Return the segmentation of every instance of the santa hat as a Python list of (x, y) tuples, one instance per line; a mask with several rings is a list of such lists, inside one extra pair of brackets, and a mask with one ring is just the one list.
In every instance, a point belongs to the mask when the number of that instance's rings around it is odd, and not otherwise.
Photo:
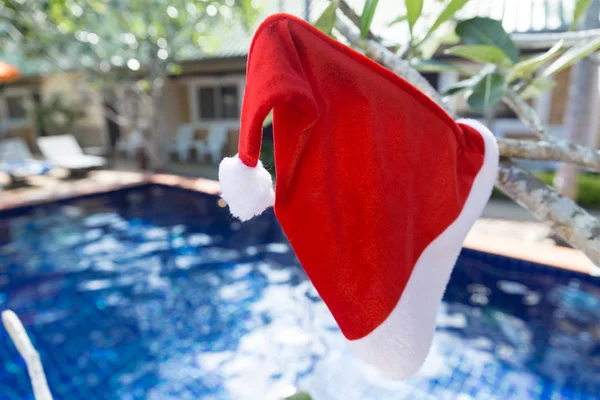
[[(246, 86), (243, 102), (238, 156), (222, 160), (219, 172), (223, 198), (234, 216), (246, 221), (274, 204), (276, 215), (300, 262), (356, 354), (392, 378), (401, 379), (416, 373), (428, 354), (435, 328), (436, 312), (466, 234), (480, 215), (491, 193), (498, 166), (497, 145), (491, 131), (475, 121), (465, 120), (456, 122), (427, 96), (393, 73), (293, 16), (278, 13), (266, 19), (255, 33), (248, 57)], [(276, 181), (274, 192), (270, 175), (259, 161), (263, 121), (273, 109)]]

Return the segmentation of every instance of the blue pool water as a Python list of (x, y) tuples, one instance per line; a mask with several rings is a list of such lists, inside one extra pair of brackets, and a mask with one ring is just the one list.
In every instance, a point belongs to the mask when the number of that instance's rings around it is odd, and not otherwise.
[[(243, 225), (231, 218), (215, 197), (161, 186), (149, 186), (0, 214), (0, 309), (10, 308), (20, 316), (40, 354), (55, 399), (208, 399), (277, 399), (298, 386), (311, 392), (316, 399), (394, 400), (399, 399), (553, 399), (600, 399), (600, 286), (594, 278), (464, 249), (454, 272), (438, 316), (438, 329), (431, 354), (420, 375), (400, 383), (387, 382), (349, 353), (333, 319), (310, 285), (271, 212)], [(0, 328), (0, 400), (33, 399), (26, 368), (4, 330)]]

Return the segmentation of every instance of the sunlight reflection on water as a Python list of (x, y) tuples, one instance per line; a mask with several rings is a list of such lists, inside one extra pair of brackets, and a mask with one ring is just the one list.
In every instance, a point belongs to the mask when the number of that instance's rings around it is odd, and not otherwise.
[[(124, 193), (76, 201), (66, 206), (41, 207), (20, 215), (0, 218), (0, 228), (11, 234), (0, 246), (0, 308), (12, 307), (21, 317), (49, 368), (48, 380), (57, 398), (95, 398), (92, 393), (101, 389), (107, 399), (275, 399), (297, 384), (313, 393), (316, 399), (452, 399), (591, 399), (600, 397), (600, 289), (591, 279), (534, 267), (469, 251), (461, 256), (438, 314), (438, 328), (431, 354), (419, 375), (401, 383), (386, 381), (350, 353), (333, 319), (304, 274), (271, 212), (243, 226), (231, 219), (214, 197), (167, 189), (138, 189)], [(0, 332), (0, 365), (7, 367), (0, 374), (0, 393), (9, 393), (7, 399), (32, 399), (24, 366), (4, 332)]]

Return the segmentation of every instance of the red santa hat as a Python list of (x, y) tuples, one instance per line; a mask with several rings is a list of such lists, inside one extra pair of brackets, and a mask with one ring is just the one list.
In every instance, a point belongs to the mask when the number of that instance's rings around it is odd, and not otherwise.
[[(434, 332), (437, 309), (466, 234), (480, 215), (491, 193), (497, 170), (499, 156), (495, 139), (489, 130), (475, 121), (453, 119), (428, 97), (403, 79), (364, 56), (329, 37), (307, 23), (290, 15), (278, 14), (265, 19), (255, 34), (248, 56), (246, 85), (242, 109), (239, 154), (222, 161), (219, 172), (223, 198), (234, 215), (246, 221), (271, 206), (305, 271), (336, 320), (354, 353), (393, 379), (403, 379), (417, 372), (428, 354)], [(273, 191), (271, 176), (259, 161), (263, 122), (272, 109), (273, 113), (276, 183)]]

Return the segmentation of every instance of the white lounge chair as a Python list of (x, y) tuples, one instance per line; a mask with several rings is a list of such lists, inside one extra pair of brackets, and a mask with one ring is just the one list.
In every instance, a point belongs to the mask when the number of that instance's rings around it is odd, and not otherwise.
[(188, 161), (189, 159), (190, 151), (194, 144), (194, 129), (193, 125), (189, 124), (182, 124), (178, 129), (176, 135), (176, 141), (172, 149), (177, 153), (177, 156), (180, 161)]
[(52, 166), (49, 162), (41, 160), (36, 160), (31, 153), (29, 148), (25, 141), (21, 138), (8, 138), (0, 141), (0, 171), (7, 173), (14, 179), (21, 179), (28, 176), (41, 175), (50, 170)]
[(100, 156), (88, 155), (84, 154), (82, 149), (76, 140), (72, 135), (60, 135), (56, 136), (48, 136), (37, 138), (37, 144), (45, 158), (57, 166), (71, 170), (83, 170), (103, 167), (106, 163), (106, 159)]
[(0, 162), (17, 162), (34, 159), (30, 151), (28, 146), (22, 138), (7, 138), (0, 141)]
[(227, 140), (228, 130), (227, 126), (219, 124), (216, 124), (210, 127), (207, 138), (201, 141), (196, 141), (195, 144), (196, 151), (199, 159), (202, 160), (206, 154), (210, 154), (213, 164), (218, 164), (222, 157), (222, 150)]

